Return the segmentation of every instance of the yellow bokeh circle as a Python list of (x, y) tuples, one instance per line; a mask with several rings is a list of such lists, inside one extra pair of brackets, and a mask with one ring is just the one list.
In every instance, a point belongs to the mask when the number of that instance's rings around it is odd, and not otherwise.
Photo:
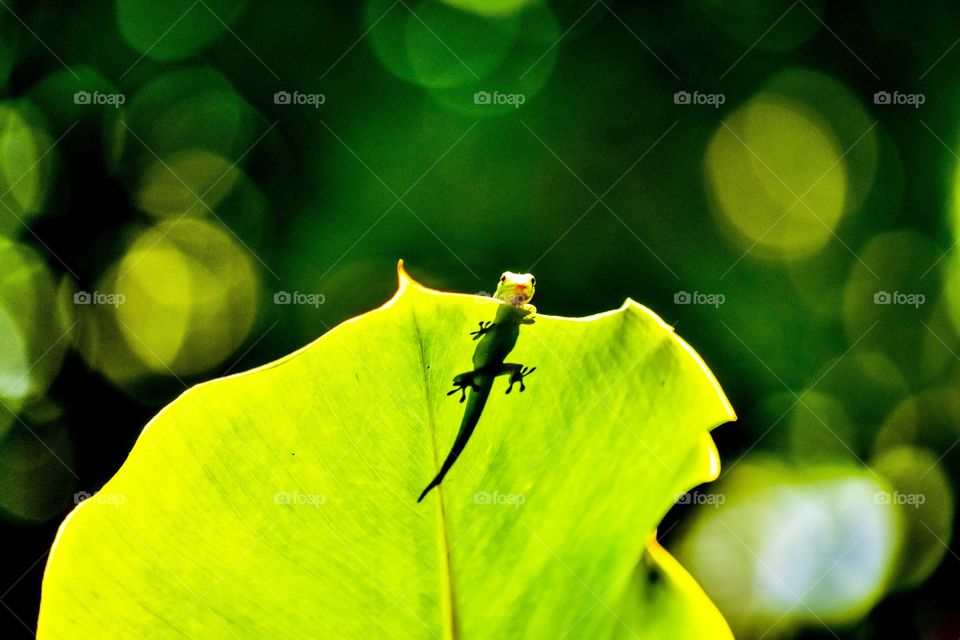
[(705, 167), (708, 189), (719, 225), (742, 249), (760, 257), (799, 257), (817, 252), (828, 242), (843, 215), (847, 188), (848, 171), (840, 146), (829, 125), (813, 110), (801, 102), (773, 93), (760, 93), (737, 110), (717, 128), (708, 146)]
[(117, 298), (116, 313), (119, 328), (129, 347), (149, 369), (161, 374), (191, 374), (205, 371), (220, 363), (240, 345), (252, 329), (257, 314), (260, 283), (251, 255), (228, 231), (213, 223), (194, 219), (158, 223), (137, 237), (119, 263), (115, 282)]

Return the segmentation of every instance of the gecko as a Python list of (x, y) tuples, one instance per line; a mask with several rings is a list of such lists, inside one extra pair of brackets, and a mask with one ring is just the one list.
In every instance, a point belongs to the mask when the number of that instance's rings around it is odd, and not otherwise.
[(536, 281), (532, 274), (519, 274), (508, 271), (502, 274), (493, 297), (500, 302), (493, 321), (480, 321), (478, 329), (469, 333), (479, 342), (473, 354), (473, 369), (456, 375), (453, 380), (454, 389), (448, 392), (448, 397), (460, 391), (460, 403), (466, 403), (460, 427), (452, 447), (439, 472), (423, 491), (416, 502), (420, 503), (430, 490), (439, 485), (463, 451), (478, 422), (491, 392), (494, 380), (501, 375), (509, 375), (507, 394), (511, 392), (515, 384), (519, 384), (519, 391), (525, 391), (524, 378), (532, 373), (537, 368), (504, 361), (517, 342), (520, 326), (524, 324), (532, 324), (537, 309), (529, 303), (534, 294)]

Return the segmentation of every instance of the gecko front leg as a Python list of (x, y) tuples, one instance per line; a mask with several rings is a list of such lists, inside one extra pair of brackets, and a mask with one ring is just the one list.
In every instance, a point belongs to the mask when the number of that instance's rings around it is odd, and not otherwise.
[(472, 332), (471, 331), (469, 335), (473, 336), (473, 340), (477, 340), (484, 335), (490, 332), (495, 322), (489, 321), (481, 321), (478, 323), (479, 327), (478, 330)]
[(510, 373), (509, 385), (504, 394), (508, 394), (512, 391), (514, 384), (519, 383), (519, 391), (522, 392), (526, 389), (523, 379), (533, 373), (537, 367), (527, 367), (520, 364), (510, 363), (504, 363), (504, 370)]
[(519, 307), (526, 313), (525, 317), (521, 321), (521, 323), (526, 325), (535, 324), (536, 307), (533, 305), (528, 303)]

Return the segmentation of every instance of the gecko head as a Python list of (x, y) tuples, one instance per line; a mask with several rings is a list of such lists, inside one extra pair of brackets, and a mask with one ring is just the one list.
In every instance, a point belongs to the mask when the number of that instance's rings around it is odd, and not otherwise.
[(519, 274), (508, 271), (503, 273), (498, 284), (494, 297), (499, 300), (518, 307), (528, 303), (534, 296), (536, 280), (532, 274)]

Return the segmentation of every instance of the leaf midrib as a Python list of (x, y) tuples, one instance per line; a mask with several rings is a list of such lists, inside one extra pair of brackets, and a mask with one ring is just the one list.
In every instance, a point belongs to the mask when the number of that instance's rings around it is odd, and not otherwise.
[[(435, 488), (439, 502), (440, 516), (437, 524), (438, 544), (440, 548), (441, 560), (444, 564), (445, 586), (446, 603), (449, 608), (449, 616), (441, 621), (445, 631), (444, 637), (453, 640), (459, 640), (458, 618), (449, 531), (447, 527), (448, 523), (446, 516), (443, 495), (443, 484)], [(411, 314), (416, 335), (427, 415), (428, 426), (430, 430), (435, 470), (440, 468), (440, 461), (438, 454), (436, 424), (430, 398), (427, 368), (422, 333), (420, 329), (415, 310), (411, 309)]]

